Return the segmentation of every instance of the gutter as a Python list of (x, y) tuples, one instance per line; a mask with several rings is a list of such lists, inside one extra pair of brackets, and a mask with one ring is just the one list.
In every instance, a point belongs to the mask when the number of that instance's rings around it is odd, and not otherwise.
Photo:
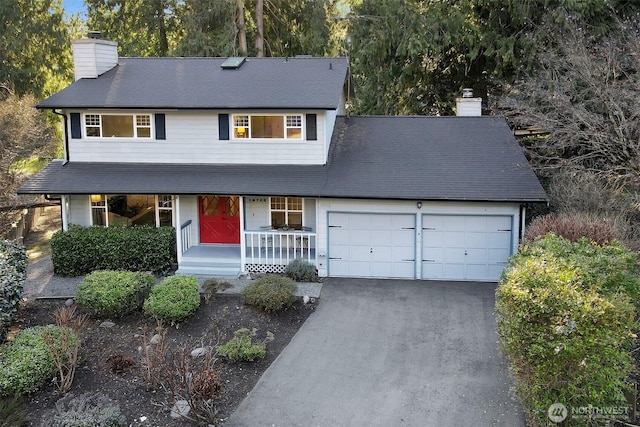
[(67, 129), (67, 118), (66, 114), (65, 114), (58, 112), (54, 109), (51, 110), (55, 114), (63, 117), (63, 127), (64, 159), (63, 166), (65, 166), (69, 161), (69, 141)]

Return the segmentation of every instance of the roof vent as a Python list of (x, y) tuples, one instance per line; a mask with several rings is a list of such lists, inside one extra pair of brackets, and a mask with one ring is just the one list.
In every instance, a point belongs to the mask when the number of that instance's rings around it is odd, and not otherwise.
[(239, 69), (246, 60), (246, 57), (229, 57), (222, 63), (221, 68), (224, 69)]
[(102, 35), (100, 31), (88, 31), (87, 36), (87, 38), (92, 39), (102, 39)]
[(465, 98), (473, 98), (473, 89), (471, 88), (464, 88), (462, 91), (462, 97)]

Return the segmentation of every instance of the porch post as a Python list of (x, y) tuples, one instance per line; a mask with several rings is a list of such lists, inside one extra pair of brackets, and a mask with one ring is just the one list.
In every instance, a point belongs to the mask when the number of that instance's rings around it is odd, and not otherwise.
[(180, 265), (182, 258), (182, 232), (181, 227), (182, 223), (180, 217), (180, 200), (178, 195), (176, 195), (174, 200), (175, 200), (174, 206), (175, 212), (175, 220), (176, 224), (175, 228), (176, 232), (176, 249), (178, 267)]
[(246, 273), (245, 268), (246, 261), (245, 238), (245, 215), (244, 198), (243, 196), (239, 196), (240, 231), (240, 239), (241, 271), (242, 275)]
[(66, 195), (61, 195), (61, 214), (62, 230), (67, 232), (68, 228), (68, 222), (67, 199)]

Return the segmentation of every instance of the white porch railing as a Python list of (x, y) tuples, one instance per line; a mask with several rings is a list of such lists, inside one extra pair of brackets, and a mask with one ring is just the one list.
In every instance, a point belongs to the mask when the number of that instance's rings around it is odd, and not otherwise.
[(295, 259), (304, 259), (311, 263), (315, 264), (316, 232), (298, 231), (266, 230), (264, 231), (245, 231), (245, 244), (246, 264), (286, 265)]
[(181, 240), (181, 253), (184, 254), (192, 245), (191, 232), (192, 222), (193, 221), (189, 220), (184, 223), (180, 226)]

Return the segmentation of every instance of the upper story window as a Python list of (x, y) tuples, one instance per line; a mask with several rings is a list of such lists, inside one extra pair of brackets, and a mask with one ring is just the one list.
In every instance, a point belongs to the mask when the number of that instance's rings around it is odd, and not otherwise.
[(302, 124), (303, 122), (302, 115), (233, 115), (233, 137), (236, 139), (293, 139), (302, 140)]
[(150, 114), (84, 114), (85, 135), (89, 138), (151, 138), (151, 124), (152, 122)]

